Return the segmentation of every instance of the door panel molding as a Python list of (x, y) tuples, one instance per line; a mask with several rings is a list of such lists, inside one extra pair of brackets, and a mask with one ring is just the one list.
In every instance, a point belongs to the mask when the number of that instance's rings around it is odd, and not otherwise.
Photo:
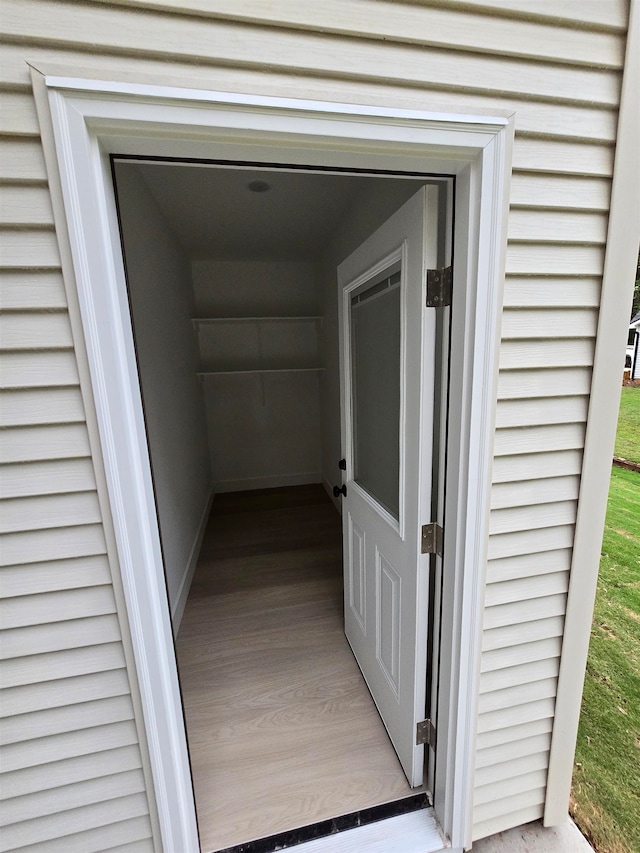
[(399, 678), (399, 667), (401, 636), (400, 631), (400, 620), (402, 589), (402, 578), (376, 546), (375, 552), (377, 592), (376, 599), (376, 657), (379, 665), (397, 699), (400, 691)]
[(364, 569), (364, 558), (366, 546), (366, 534), (353, 519), (352, 513), (348, 513), (349, 556), (348, 560), (350, 607), (364, 635), (367, 635), (366, 580)]
[(108, 154), (211, 159), (375, 171), (381, 169), (417, 175), (455, 176), (455, 256), (453, 289), (452, 384), (448, 446), (453, 463), (448, 465), (438, 710), (438, 759), (435, 772), (435, 810), (454, 848), (470, 845), (480, 642), (497, 373), (497, 361), (514, 115), (403, 110), (384, 104), (369, 106), (199, 90), (78, 76), (47, 64), (31, 71), (38, 114), (43, 140), (59, 240), (68, 241), (71, 251), (62, 261), (65, 283), (79, 303), (79, 312), (72, 314), (72, 333), (86, 348), (86, 363), (79, 345), (83, 392), (93, 399), (106, 474), (98, 489), (113, 518), (118, 560), (112, 559), (112, 570), (121, 574), (127, 612), (119, 617), (128, 623), (137, 669), (156, 800), (165, 850), (198, 851), (195, 811), (155, 513)]

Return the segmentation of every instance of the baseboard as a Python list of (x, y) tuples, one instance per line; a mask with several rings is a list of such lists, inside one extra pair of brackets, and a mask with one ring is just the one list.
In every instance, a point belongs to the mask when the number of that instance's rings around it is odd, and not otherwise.
[(174, 639), (177, 635), (197, 564), (202, 543), (215, 493), (213, 488), (207, 498), (185, 569), (172, 610), (172, 626)]
[(321, 482), (327, 494), (331, 500), (335, 508), (340, 515), (342, 514), (341, 503), (340, 498), (334, 497), (333, 492), (333, 485), (328, 482), (323, 475)]
[(305, 472), (297, 474), (259, 477), (221, 481), (217, 481), (214, 486), (216, 493), (264, 489), (319, 483), (323, 480), (320, 472)]

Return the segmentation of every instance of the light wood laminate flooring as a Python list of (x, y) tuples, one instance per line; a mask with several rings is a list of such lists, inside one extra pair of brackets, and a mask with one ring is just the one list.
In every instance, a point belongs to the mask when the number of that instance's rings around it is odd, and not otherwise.
[(343, 633), (340, 518), (320, 485), (216, 496), (176, 644), (193, 774), (202, 851), (212, 851), (398, 799), (412, 793)]

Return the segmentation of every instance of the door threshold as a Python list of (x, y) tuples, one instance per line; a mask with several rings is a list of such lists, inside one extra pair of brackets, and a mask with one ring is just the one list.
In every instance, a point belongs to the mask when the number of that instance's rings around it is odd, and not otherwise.
[(356, 812), (219, 850), (213, 853), (269, 853), (290, 849), (296, 853), (386, 853), (435, 853), (449, 848), (425, 794), (421, 793)]

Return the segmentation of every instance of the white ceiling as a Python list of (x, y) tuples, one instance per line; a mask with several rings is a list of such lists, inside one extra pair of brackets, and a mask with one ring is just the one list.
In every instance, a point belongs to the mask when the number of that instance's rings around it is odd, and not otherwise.
[[(369, 192), (377, 183), (381, 188), (393, 178), (341, 175), (294, 171), (214, 167), (202, 164), (139, 163), (134, 166), (147, 185), (179, 242), (191, 257), (213, 257), (221, 259), (310, 259), (318, 256), (366, 185)], [(252, 192), (248, 185), (255, 181), (267, 182), (270, 188), (265, 192)]]

